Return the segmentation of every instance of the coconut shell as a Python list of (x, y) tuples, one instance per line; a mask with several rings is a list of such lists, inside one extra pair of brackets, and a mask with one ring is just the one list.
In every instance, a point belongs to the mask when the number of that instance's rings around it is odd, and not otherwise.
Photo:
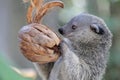
[(59, 49), (58, 51), (58, 46), (60, 42), (60, 40), (54, 32), (52, 31), (47, 27), (41, 24), (33, 23), (31, 24), (30, 24), (26, 26), (23, 27), (19, 32), (19, 38), (20, 48), (24, 56), (29, 60), (33, 62), (37, 62), (41, 64), (45, 63), (54, 62), (59, 58), (60, 54)]

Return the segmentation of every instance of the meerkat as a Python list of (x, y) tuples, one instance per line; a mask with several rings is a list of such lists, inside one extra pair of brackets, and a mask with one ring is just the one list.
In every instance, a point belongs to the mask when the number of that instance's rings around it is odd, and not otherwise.
[(43, 80), (102, 80), (102, 78), (105, 72), (107, 61), (109, 57), (109, 50), (112, 44), (112, 34), (105, 23), (102, 19), (96, 16), (89, 14), (83, 13), (73, 18), (66, 24), (61, 28), (59, 28), (59, 31), (64, 37), (60, 45), (61, 56), (60, 57), (57, 61), (53, 63), (43, 64), (36, 64), (37, 68), (39, 69), (43, 76)]

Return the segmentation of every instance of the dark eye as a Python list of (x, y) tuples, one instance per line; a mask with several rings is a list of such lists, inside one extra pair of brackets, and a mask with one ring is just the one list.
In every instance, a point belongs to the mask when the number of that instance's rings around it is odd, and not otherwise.
[(96, 24), (91, 24), (90, 27), (91, 30), (96, 33), (102, 35), (104, 34), (104, 30), (99, 26)]
[(78, 27), (76, 25), (72, 25), (72, 29), (74, 30)]

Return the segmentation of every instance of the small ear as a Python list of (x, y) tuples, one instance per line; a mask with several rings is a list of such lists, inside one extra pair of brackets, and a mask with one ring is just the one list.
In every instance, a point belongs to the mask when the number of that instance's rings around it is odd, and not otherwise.
[(104, 30), (97, 24), (91, 24), (90, 26), (91, 30), (98, 34), (103, 35), (104, 34)]

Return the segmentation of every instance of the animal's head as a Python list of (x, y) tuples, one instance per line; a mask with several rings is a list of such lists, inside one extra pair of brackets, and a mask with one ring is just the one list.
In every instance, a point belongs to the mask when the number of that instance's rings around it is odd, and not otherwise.
[(105, 23), (101, 18), (88, 14), (81, 14), (77, 16), (76, 16), (72, 19), (65, 25), (61, 28), (59, 28), (59, 32), (65, 37), (66, 37), (72, 42), (76, 43), (89, 44), (94, 45), (103, 44), (107, 44), (111, 45), (112, 37), (112, 35), (110, 31)]

